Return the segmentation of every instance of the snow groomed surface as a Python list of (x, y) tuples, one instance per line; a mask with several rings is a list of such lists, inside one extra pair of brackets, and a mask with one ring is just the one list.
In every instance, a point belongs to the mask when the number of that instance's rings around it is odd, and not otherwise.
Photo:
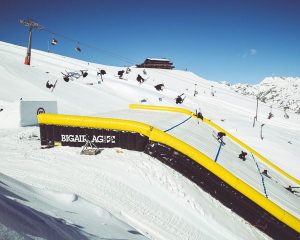
[[(268, 165), (289, 179), (298, 184), (300, 184), (300, 180), (292, 176), (277, 166), (246, 144), (237, 138), (232, 135), (227, 131), (216, 124), (210, 120), (206, 118), (203, 118), (203, 121), (215, 129), (222, 132), (226, 133), (226, 136), (230, 138), (230, 139), (238, 144), (252, 153)], [(183, 108), (170, 107), (162, 106), (149, 105), (137, 104), (130, 104), (129, 107), (131, 109), (138, 109), (149, 110), (164, 111), (177, 112), (192, 116), (192, 117), (196, 118), (195, 113)]]
[(182, 174), (188, 178), (232, 210), (262, 231), (275, 239), (296, 239), (300, 237), (300, 221), (296, 218), (266, 198), (261, 194), (205, 155), (191, 146), (166, 133), (159, 130), (149, 125), (132, 121), (107, 118), (101, 118), (48, 114), (42, 114), (38, 116), (41, 129), (41, 140), (42, 144), (53, 144), (57, 143), (68, 146), (81, 146), (85, 144), (85, 136), (96, 137), (94, 143), (100, 147), (120, 147), (131, 150), (141, 151), (156, 158)]

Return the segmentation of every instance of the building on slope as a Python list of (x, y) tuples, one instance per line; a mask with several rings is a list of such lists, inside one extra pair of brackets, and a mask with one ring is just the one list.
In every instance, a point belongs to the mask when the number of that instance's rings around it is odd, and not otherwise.
[(146, 59), (143, 64), (139, 64), (135, 65), (139, 68), (150, 68), (167, 69), (171, 69), (176, 68), (172, 65), (174, 64), (169, 60), (165, 58), (146, 58)]

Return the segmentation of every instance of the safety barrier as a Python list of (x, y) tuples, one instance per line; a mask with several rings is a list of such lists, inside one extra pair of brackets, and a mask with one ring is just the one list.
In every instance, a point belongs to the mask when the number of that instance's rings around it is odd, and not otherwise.
[(55, 141), (68, 146), (84, 146), (86, 138), (91, 139), (98, 147), (122, 147), (126, 149), (141, 151), (156, 158), (181, 173), (246, 220), (267, 234), (275, 239), (300, 239), (300, 221), (295, 217), (265, 197), (260, 193), (205, 155), (193, 147), (166, 133), (149, 125), (142, 123), (133, 121), (117, 119), (49, 114), (39, 114), (38, 119), (40, 126), (42, 144), (55, 144)]
[[(300, 185), (300, 180), (292, 176), (267, 159), (252, 148), (240, 140), (238, 139), (228, 132), (210, 120), (203, 118), (203, 121), (215, 129), (222, 132), (226, 133), (226, 137), (228, 137), (245, 149), (246, 149), (251, 152), (257, 157), (271, 167), (289, 179), (296, 183)], [(149, 105), (135, 104), (130, 104), (129, 107), (131, 109), (150, 110), (163, 111), (176, 112), (186, 114), (196, 118), (195, 113), (189, 110), (181, 108), (174, 107), (160, 106)]]

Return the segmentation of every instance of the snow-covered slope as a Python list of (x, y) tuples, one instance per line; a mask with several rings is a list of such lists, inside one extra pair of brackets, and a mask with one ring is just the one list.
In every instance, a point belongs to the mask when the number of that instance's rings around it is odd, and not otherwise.
[[(151, 104), (176, 106), (174, 98), (183, 93), (186, 97), (181, 107), (187, 108), (193, 111), (200, 108), (205, 117), (212, 120), (242, 140), (295, 177), (300, 178), (299, 158), (300, 148), (300, 116), (289, 112), (289, 119), (284, 118), (282, 111), (273, 108), (274, 118), (266, 119), (270, 108), (266, 105), (260, 105), (258, 122), (253, 129), (252, 122), (255, 112), (256, 98), (244, 97), (220, 84), (199, 77), (188, 71), (148, 69), (146, 75), (142, 69), (131, 67), (131, 72), (124, 74), (124, 80), (117, 77), (118, 71), (126, 68), (101, 65), (34, 50), (32, 54), (32, 66), (23, 65), (25, 48), (0, 42), (0, 65), (1, 69), (0, 86), (0, 108), (4, 108), (0, 115), (0, 165), (1, 173), (42, 190), (63, 193), (73, 193), (88, 201), (95, 206), (103, 208), (136, 229), (145, 236), (137, 234), (136, 239), (147, 237), (151, 239), (269, 239), (264, 235), (179, 174), (146, 155), (118, 149), (106, 149), (96, 157), (81, 156), (78, 149), (65, 147), (46, 150), (40, 150), (37, 127), (19, 128), (19, 105), (20, 97), (24, 100), (57, 100), (59, 113), (124, 118), (134, 119), (150, 123), (164, 130), (177, 124), (187, 117), (171, 114), (137, 112), (128, 114), (128, 104), (142, 101)], [(211, 138), (211, 129), (195, 122), (188, 122), (170, 133), (188, 142), (213, 158), (217, 150), (217, 144)], [(228, 142), (228, 149), (221, 153), (219, 163), (245, 180), (253, 179), (251, 185), (261, 191), (260, 178), (255, 165), (250, 158), (243, 164), (237, 157), (240, 148)], [(292, 183), (273, 172), (281, 185), (277, 185), (273, 182), (266, 182), (273, 196), (273, 200), (299, 217), (300, 202), (297, 197), (284, 190), (283, 185)], [(88, 76), (64, 82), (61, 72), (77, 72), (88, 69)], [(66, 221), (77, 223), (78, 219), (46, 209), (47, 215), (63, 217)], [(111, 230), (102, 229), (94, 235), (95, 239), (107, 238)], [(95, 234), (88, 218), (82, 230), (90, 234)], [(54, 83), (58, 79), (57, 85), (53, 92), (46, 88), (46, 82)], [(103, 76), (103, 83), (97, 75), (97, 69), (105, 69), (107, 74)], [(155, 90), (154, 85), (163, 82), (166, 88), (161, 92)], [(147, 80), (143, 84), (137, 83), (136, 78), (139, 73)], [(264, 122), (264, 139), (260, 139), (260, 126)], [(199, 94), (194, 96), (195, 86)], [(129, 237), (125, 234), (121, 234), (124, 239)], [(263, 163), (258, 163), (262, 167), (266, 167)]]
[(40, 239), (52, 239), (50, 240), (65, 239), (82, 240), (87, 239), (112, 238), (117, 239), (121, 238), (136, 239), (147, 239), (134, 229), (118, 219), (103, 209), (87, 201), (76, 194), (67, 192), (67, 193), (49, 191), (31, 187), (23, 183), (17, 181), (0, 173), (0, 239), (36, 239), (37, 236)]
[(289, 110), (296, 113), (300, 114), (300, 77), (266, 77), (262, 82), (256, 85), (242, 84), (235, 84), (230, 86), (230, 88), (237, 92), (241, 94), (246, 95), (258, 96), (260, 101), (266, 103), (271, 106), (279, 107), (283, 109)]

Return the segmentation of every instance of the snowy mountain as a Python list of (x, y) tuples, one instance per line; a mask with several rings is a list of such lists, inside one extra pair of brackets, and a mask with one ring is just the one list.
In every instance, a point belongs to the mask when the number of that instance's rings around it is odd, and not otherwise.
[(236, 84), (228, 86), (233, 90), (243, 95), (247, 95), (258, 96), (260, 101), (267, 104), (271, 106), (277, 107), (294, 112), (300, 115), (300, 77), (267, 77), (260, 83), (255, 85), (243, 84)]
[[(58, 105), (58, 113), (78, 115), (125, 119), (146, 123), (160, 129), (198, 149), (212, 159), (216, 157), (220, 144), (212, 136), (213, 128), (179, 113), (130, 110), (127, 105), (134, 103), (181, 107), (194, 111), (198, 108), (203, 115), (246, 143), (289, 174), (296, 178), (300, 179), (299, 157), (300, 153), (300, 115), (290, 112), (287, 120), (279, 109), (273, 108), (274, 117), (268, 120), (269, 105), (260, 102), (258, 120), (254, 128), (252, 124), (257, 99), (239, 94), (223, 85), (202, 78), (188, 71), (172, 70), (146, 69), (146, 73), (141, 69), (133, 67), (120, 79), (117, 72), (127, 68), (85, 62), (56, 54), (33, 50), (31, 67), (23, 64), (26, 49), (16, 45), (0, 42), (0, 66), (1, 70), (0, 85), (0, 130), (0, 238), (41, 239), (50, 239), (58, 233), (57, 239), (229, 239), (270, 239), (267, 235), (251, 225), (182, 175), (146, 154), (117, 148), (105, 149), (97, 156), (79, 155), (80, 149), (71, 147), (59, 147), (48, 149), (40, 149), (39, 127), (20, 127), (20, 101), (33, 100), (56, 100)], [(252, 158), (250, 152), (246, 161), (241, 161), (238, 156), (242, 149), (235, 143), (226, 139), (226, 146), (221, 150), (218, 160), (220, 165), (264, 195), (266, 189), (269, 199), (299, 219), (300, 215), (300, 198), (284, 189), (289, 185), (298, 186), (257, 158)], [(263, 185), (258, 169), (267, 169), (274, 179), (266, 179)], [(80, 70), (84, 70), (89, 74), (85, 77), (74, 77), (67, 81), (63, 80), (63, 74), (80, 75)], [(175, 104), (175, 98), (183, 93), (184, 99), (182, 104)], [(54, 91), (46, 87), (47, 81), (53, 84), (57, 80)], [(163, 91), (158, 91), (153, 87), (158, 84), (165, 84)], [(102, 81), (97, 72), (102, 69), (106, 71)], [(138, 74), (146, 80), (142, 84), (137, 81)], [(12, 223), (18, 215), (20, 220)], [(45, 231), (45, 225), (52, 227)], [(42, 220), (45, 224), (37, 225)], [(179, 127), (172, 128), (182, 122)]]

